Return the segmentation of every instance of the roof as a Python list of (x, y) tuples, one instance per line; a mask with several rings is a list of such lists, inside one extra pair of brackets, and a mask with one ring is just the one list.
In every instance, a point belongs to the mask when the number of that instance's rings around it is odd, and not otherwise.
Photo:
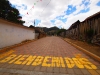
[(100, 11), (98, 12), (93, 15), (92, 15), (85, 19), (85, 21), (93, 18), (100, 17)]
[(15, 23), (11, 21), (6, 20), (2, 18), (0, 18), (0, 22), (7, 23), (11, 25), (12, 25), (20, 27), (27, 29), (34, 30), (39, 33), (46, 34), (38, 28), (34, 27), (35, 26), (29, 27), (25, 26), (17, 23)]
[(44, 32), (39, 29), (40, 28), (35, 27), (35, 31), (36, 33), (40, 33), (45, 34)]
[(35, 33), (43, 33), (43, 31), (39, 30), (41, 29), (32, 25), (30, 25), (29, 28), (31, 28), (35, 29)]
[(84, 20), (85, 21), (80, 22), (79, 20), (74, 23), (70, 26), (68, 30), (69, 30), (76, 27), (79, 23), (83, 23), (87, 20), (89, 20), (95, 18), (100, 17), (100, 11), (98, 12), (93, 15), (92, 15)]
[(69, 29), (67, 30), (69, 30), (76, 27), (80, 22), (79, 20), (77, 21), (71, 25)]
[(0, 22), (7, 23), (11, 25), (17, 26), (20, 27), (29, 29), (33, 30), (33, 28), (30, 28), (26, 26), (16, 23), (15, 23), (11, 21), (6, 20), (2, 18), (0, 18)]

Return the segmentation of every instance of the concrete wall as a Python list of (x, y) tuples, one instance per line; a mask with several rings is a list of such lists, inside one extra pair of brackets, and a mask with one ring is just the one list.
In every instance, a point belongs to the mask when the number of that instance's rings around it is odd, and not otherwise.
[(5, 46), (10, 46), (16, 44), (17, 44), (27, 39), (30, 40), (35, 39), (35, 33), (34, 29), (32, 29), (19, 25), (18, 25), (14, 23), (13, 23), (0, 19), (0, 48), (7, 47)]
[(39, 33), (35, 33), (35, 39), (38, 39), (39, 35)]

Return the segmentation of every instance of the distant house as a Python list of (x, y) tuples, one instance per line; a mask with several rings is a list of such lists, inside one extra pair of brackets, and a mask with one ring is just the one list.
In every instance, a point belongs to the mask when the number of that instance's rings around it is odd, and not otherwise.
[(31, 24), (29, 28), (31, 28), (35, 29), (35, 39), (38, 39), (46, 36), (46, 32), (45, 34), (42, 28), (42, 31), (41, 28), (32, 26)]

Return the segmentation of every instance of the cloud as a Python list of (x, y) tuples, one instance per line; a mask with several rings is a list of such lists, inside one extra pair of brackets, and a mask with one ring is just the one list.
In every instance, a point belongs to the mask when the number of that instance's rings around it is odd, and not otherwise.
[[(65, 26), (64, 27), (68, 29), (70, 26), (72, 24), (78, 20), (80, 20), (82, 22), (83, 21), (88, 17), (100, 11), (100, 6), (95, 5), (100, 1), (98, 0), (85, 0), (87, 1), (81, 4), (77, 4), (76, 7), (76, 11), (71, 14), (66, 16), (66, 15), (63, 17), (67, 18), (67, 21)], [(87, 5), (84, 3), (88, 2), (88, 4)], [(81, 3), (81, 2), (80, 1), (80, 3)]]
[(59, 28), (63, 27), (67, 29), (69, 28), (71, 24), (78, 20), (82, 21), (88, 17), (94, 14), (100, 10), (100, 1), (98, 0), (62, 0), (64, 1), (60, 0), (41, 0), (43, 1), (37, 0), (9, 0), (13, 6), (17, 8), (22, 16), (22, 20), (23, 20), (27, 23), (23, 24), (26, 26), (34, 25), (34, 20), (36, 20), (36, 26), (46, 27), (50, 27), (54, 26), (61, 27)]
[(69, 15), (75, 11), (76, 11), (76, 6), (70, 5), (68, 5), (68, 9), (65, 11), (63, 12), (67, 15)]
[(61, 20), (56, 19), (54, 24), (58, 27), (63, 28), (65, 26), (65, 22), (64, 24)]
[(38, 26), (39, 22), (40, 24), (41, 22), (42, 21), (37, 19), (32, 22), (34, 23), (35, 21), (35, 26)]
[(19, 5), (13, 5), (12, 3), (12, 7), (16, 8), (20, 10), (27, 10), (27, 6), (23, 4)]
[(54, 26), (55, 21), (56, 20), (51, 20), (51, 22)]
[(99, 6), (100, 6), (100, 1), (96, 4)]

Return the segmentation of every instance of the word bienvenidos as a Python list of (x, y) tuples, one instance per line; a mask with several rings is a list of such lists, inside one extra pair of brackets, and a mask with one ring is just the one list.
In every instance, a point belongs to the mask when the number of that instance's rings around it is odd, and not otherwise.
[(44, 67), (63, 67), (74, 68), (76, 66), (81, 69), (85, 68), (88, 69), (97, 69), (97, 67), (87, 59), (85, 58), (78, 58), (72, 57), (74, 58), (64, 57), (56, 57), (52, 56), (54, 57), (50, 56), (44, 56), (46, 57), (42, 56), (38, 56), (26, 55), (19, 55), (13, 54), (9, 56), (2, 60), (0, 60), (0, 63), (6, 63), (6, 62), (10, 64), (14, 64), (25, 65), (29, 65), (36, 66), (40, 65)]

